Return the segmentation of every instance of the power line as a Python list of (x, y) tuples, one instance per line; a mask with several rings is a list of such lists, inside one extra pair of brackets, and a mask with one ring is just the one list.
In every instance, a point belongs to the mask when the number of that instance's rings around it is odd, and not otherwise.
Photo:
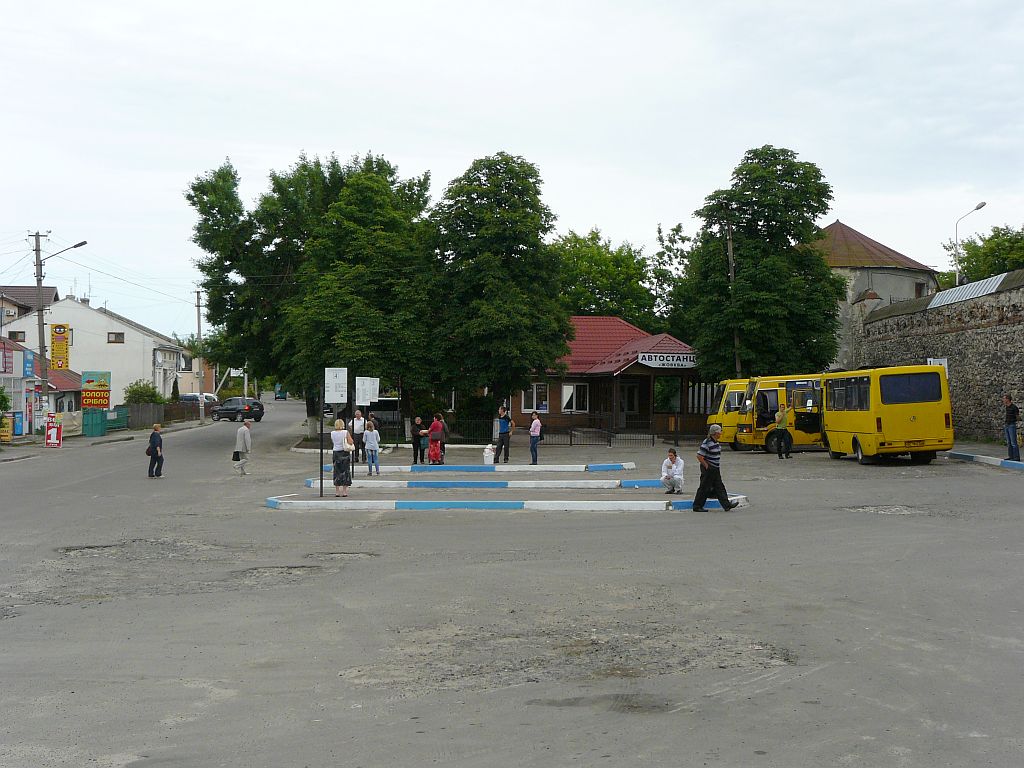
[(122, 277), (105, 272), (94, 267), (87, 266), (61, 255), (57, 257), (69, 262), (85, 269), (88, 269), (135, 286), (154, 293), (165, 296), (173, 300), (182, 302), (191, 305), (191, 301), (185, 300), (179, 297), (174, 296), (155, 289), (126, 279)]

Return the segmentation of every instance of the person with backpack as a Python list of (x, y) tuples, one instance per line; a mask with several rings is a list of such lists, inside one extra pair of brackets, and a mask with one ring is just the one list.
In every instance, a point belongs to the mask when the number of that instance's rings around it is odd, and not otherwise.
[(538, 447), (539, 443), (542, 439), (542, 430), (543, 426), (537, 411), (533, 411), (530, 429), (530, 441), (531, 465), (538, 465)]

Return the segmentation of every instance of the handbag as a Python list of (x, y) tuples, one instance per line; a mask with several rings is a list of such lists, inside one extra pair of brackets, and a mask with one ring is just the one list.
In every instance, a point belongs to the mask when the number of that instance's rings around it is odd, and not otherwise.
[(152, 452), (151, 447), (147, 446), (145, 450), (145, 455), (148, 456), (152, 456)]
[(232, 456), (232, 461), (236, 462), (240, 461), (240, 452), (236, 450), (237, 451), (233, 451)]

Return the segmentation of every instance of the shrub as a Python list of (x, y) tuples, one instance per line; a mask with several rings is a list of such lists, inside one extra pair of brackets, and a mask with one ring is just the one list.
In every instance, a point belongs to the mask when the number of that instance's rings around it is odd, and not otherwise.
[(160, 394), (153, 383), (143, 379), (139, 379), (129, 384), (124, 390), (124, 404), (128, 405), (146, 403), (165, 403), (166, 401)]

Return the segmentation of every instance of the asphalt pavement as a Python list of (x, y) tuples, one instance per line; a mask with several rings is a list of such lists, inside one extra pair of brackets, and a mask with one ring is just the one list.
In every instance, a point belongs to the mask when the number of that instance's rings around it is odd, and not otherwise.
[[(870, 467), (810, 451), (782, 461), (765, 454), (724, 452), (723, 472), (728, 488), (748, 494), (750, 507), (717, 514), (320, 510), (291, 513), (266, 508), (268, 495), (306, 493), (320, 457), (288, 450), (301, 432), (302, 403), (274, 402), (254, 432), (253, 476), (234, 476), (230, 460), (237, 425), (222, 423), (165, 433), (165, 479), (146, 478), (145, 439), (55, 450), (12, 448), (0, 455), (33, 450), (27, 459), (0, 464), (0, 766), (543, 766), (602, 765), (709, 766), (1016, 766), (1022, 762), (1024, 585), (1019, 472), (944, 458), (924, 467), (900, 460)], [(655, 477), (667, 445), (643, 449), (542, 447), (541, 462), (636, 461), (634, 476)], [(695, 441), (683, 442), (687, 495), (696, 487)], [(394, 495), (394, 489), (352, 489), (368, 499)], [(665, 498), (653, 490), (616, 491), (627, 498)], [(513, 460), (526, 458), (525, 443), (516, 443)]]

